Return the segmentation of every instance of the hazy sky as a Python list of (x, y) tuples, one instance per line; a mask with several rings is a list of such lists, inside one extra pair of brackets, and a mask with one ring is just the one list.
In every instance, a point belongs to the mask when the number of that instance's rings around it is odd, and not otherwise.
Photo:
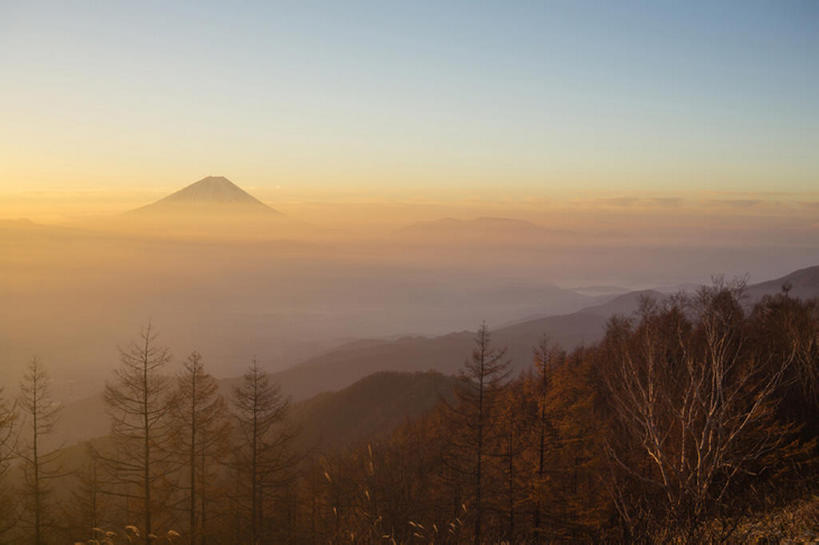
[(382, 188), (392, 192), (481, 191), (540, 196), (572, 190), (810, 192), (819, 185), (819, 3), (813, 1), (661, 2), (220, 2), (0, 2), (0, 195), (22, 191), (171, 190), (209, 174), (225, 175), (245, 186), (333, 194)]

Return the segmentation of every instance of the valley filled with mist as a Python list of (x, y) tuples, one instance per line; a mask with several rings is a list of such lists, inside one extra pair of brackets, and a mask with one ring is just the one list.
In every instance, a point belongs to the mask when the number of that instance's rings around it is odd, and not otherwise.
[[(742, 447), (719, 443), (723, 456), (749, 456), (748, 469), (767, 459), (766, 448), (805, 468), (786, 474), (789, 481), (813, 474), (815, 403), (819, 282), (818, 249), (799, 240), (776, 246), (668, 243), (662, 246), (634, 235), (627, 244), (567, 229), (547, 229), (527, 220), (498, 216), (423, 220), (370, 232), (320, 226), (285, 214), (222, 177), (207, 177), (151, 204), (104, 217), (49, 224), (17, 219), (0, 221), (4, 304), (0, 325), (4, 362), (0, 379), (6, 397), (0, 415), (6, 484), (30, 498), (16, 507), (8, 495), (0, 504), (1, 534), (17, 544), (34, 528), (43, 544), (55, 539), (142, 540), (141, 528), (154, 528), (145, 543), (212, 540), (225, 543), (312, 542), (466, 542), (483, 532), (493, 539), (626, 540), (629, 531), (656, 538), (669, 520), (702, 538), (703, 517), (726, 516), (709, 508), (697, 515), (678, 512), (694, 492), (675, 491), (658, 513), (644, 503), (656, 494), (610, 464), (640, 452), (607, 438), (601, 426), (638, 425), (630, 434), (657, 425), (638, 416), (648, 401), (631, 389), (644, 379), (690, 411), (699, 410), (679, 395), (717, 396), (701, 390), (706, 375), (734, 393), (722, 425), (781, 430), (781, 438)], [(747, 367), (737, 379), (710, 367), (684, 379), (650, 378), (653, 342), (674, 350), (674, 334), (685, 350), (728, 350), (726, 362)], [(448, 512), (441, 509), (479, 474), (486, 500), (467, 495)], [(468, 453), (482, 446), (458, 425), (479, 431), (490, 450), (478, 457), (493, 473), (473, 468)], [(666, 425), (706, 434), (708, 424), (672, 412)], [(600, 486), (638, 495), (628, 503), (592, 500)], [(416, 485), (424, 503), (380, 487)], [(546, 461), (576, 475), (568, 483), (547, 475)], [(643, 522), (605, 523), (621, 509)], [(649, 458), (668, 456), (667, 445), (648, 448)], [(397, 477), (396, 471), (425, 471), (436, 470), (424, 477)], [(812, 489), (795, 487), (795, 496), (781, 495), (783, 506)], [(758, 409), (744, 389), (774, 404)], [(144, 438), (145, 455), (129, 452), (138, 436)], [(403, 459), (411, 448), (420, 455), (418, 467)], [(194, 433), (187, 442), (167, 443), (180, 433)], [(363, 457), (370, 468), (360, 475), (354, 465)], [(710, 456), (712, 447), (700, 444), (698, 456)], [(128, 488), (137, 482), (147, 486), (141, 495)], [(630, 357), (647, 358), (639, 372)], [(791, 509), (813, 509), (813, 504), (790, 504)], [(373, 494), (394, 507), (377, 507)], [(565, 520), (543, 523), (560, 511)], [(561, 499), (543, 500), (545, 489)]]
[[(207, 355), (217, 376), (234, 377), (253, 356), (269, 371), (282, 371), (356, 339), (382, 341), (407, 336), (432, 337), (475, 329), (484, 320), (493, 328), (539, 316), (570, 314), (634, 290), (650, 289), (671, 293), (709, 283), (715, 274), (761, 282), (814, 264), (819, 248), (801, 238), (774, 247), (735, 242), (701, 245), (685, 242), (641, 240), (641, 231), (624, 233), (620, 241), (611, 233), (542, 228), (532, 221), (499, 216), (412, 221), (405, 213), (398, 223), (362, 231), (352, 219), (343, 217), (345, 204), (339, 204), (335, 224), (314, 224), (261, 202), (224, 177), (207, 177), (156, 203), (104, 216), (47, 224), (24, 220), (0, 220), (3, 311), (0, 315), (0, 345), (9, 359), (0, 372), (6, 381), (18, 381), (25, 361), (35, 355), (52, 364), (59, 379), (61, 399), (77, 399), (99, 391), (117, 359), (117, 348), (150, 320), (162, 331), (163, 341), (179, 355), (195, 349)], [(418, 205), (421, 217), (434, 213)]]

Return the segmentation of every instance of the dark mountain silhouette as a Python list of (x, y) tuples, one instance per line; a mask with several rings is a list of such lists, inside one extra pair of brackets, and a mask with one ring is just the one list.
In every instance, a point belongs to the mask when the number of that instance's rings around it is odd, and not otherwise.
[(450, 399), (459, 380), (455, 377), (443, 375), (437, 372), (402, 373), (398, 372), (379, 372), (368, 376), (337, 392), (325, 392), (303, 402), (294, 404), (292, 414), (293, 421), (300, 429), (299, 442), (309, 449), (330, 449), (342, 447), (351, 447), (386, 436), (403, 423), (416, 419), (429, 411), (443, 399)]
[(208, 176), (156, 202), (132, 211), (143, 214), (150, 213), (170, 213), (191, 212), (199, 210), (243, 213), (256, 213), (279, 214), (276, 210), (268, 206), (248, 193), (226, 178), (219, 176)]
[[(472, 350), (474, 332), (462, 331), (436, 337), (405, 337), (389, 341), (360, 341), (343, 346), (291, 368), (274, 374), (272, 378), (281, 384), (283, 390), (296, 399), (304, 399), (322, 391), (337, 390), (365, 376), (382, 370), (412, 372), (432, 370), (447, 374), (457, 373)], [(574, 313), (530, 321), (499, 329), (492, 333), (493, 341), (499, 346), (508, 346), (507, 355), (517, 370), (525, 369), (531, 365), (533, 348), (544, 334), (565, 347), (571, 348), (581, 344), (594, 342), (602, 336), (607, 318), (591, 314)]]
[(308, 398), (320, 392), (338, 390), (368, 375), (381, 371), (395, 371), (412, 372), (434, 370), (444, 373), (453, 373), (459, 368), (468, 352), (464, 352), (464, 348), (470, 350), (473, 334), (467, 331), (436, 337), (404, 337), (394, 340), (357, 341), (343, 346), (291, 368), (272, 375), (272, 379), (281, 384), (283, 391), (297, 400)]
[(588, 307), (581, 310), (580, 313), (599, 316), (607, 318), (614, 315), (629, 315), (638, 310), (643, 299), (647, 298), (659, 300), (666, 296), (657, 290), (639, 290), (623, 294), (601, 304)]

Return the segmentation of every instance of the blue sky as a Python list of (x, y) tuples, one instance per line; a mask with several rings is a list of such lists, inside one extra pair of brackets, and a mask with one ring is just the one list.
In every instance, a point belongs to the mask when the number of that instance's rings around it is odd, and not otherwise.
[(819, 181), (819, 2), (560, 2), (244, 2), (228, 3), (184, 2), (0, 2), (0, 119), (0, 187), (117, 187), (188, 182), (211, 172), (251, 180), (258, 185), (297, 185), (313, 189), (386, 185), (411, 188), (495, 186), (503, 184), (526, 191), (585, 188), (813, 191)]

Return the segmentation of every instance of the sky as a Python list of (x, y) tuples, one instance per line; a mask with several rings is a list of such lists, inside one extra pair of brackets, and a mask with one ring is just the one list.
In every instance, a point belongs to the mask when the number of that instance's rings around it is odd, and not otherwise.
[[(292, 363), (295, 353), (321, 340), (402, 333), (440, 333), (472, 327), (484, 316), (492, 325), (544, 311), (543, 285), (651, 287), (709, 280), (711, 273), (765, 280), (817, 263), (819, 233), (819, 2), (812, 0), (632, 1), (391, 1), (78, 1), (0, 0), (0, 299), (0, 345), (13, 349), (5, 360), (21, 364), (35, 351), (62, 366), (68, 359), (107, 370), (116, 345), (151, 317), (182, 347), (208, 346), (227, 361), (245, 361), (244, 351)], [(267, 230), (244, 224), (239, 231), (203, 221), (205, 239), (144, 224), (119, 213), (145, 205), (209, 175), (226, 177), (276, 209), (306, 234), (300, 239), (278, 224)], [(471, 246), (436, 223), (419, 235), (411, 226), (447, 218), (503, 217), (517, 220), (489, 251)], [(461, 231), (482, 233), (476, 223), (463, 223)]]
[(352, 194), (437, 198), (543, 198), (551, 196), (640, 194), (675, 195), (708, 192), (730, 195), (792, 194), (798, 200), (819, 190), (819, 3), (811, 1), (663, 2), (459, 2), (11, 2), (0, 0), (0, 195), (19, 204), (42, 198), (135, 201), (176, 189), (207, 175), (223, 175), (274, 200), (277, 194), (339, 198)]

